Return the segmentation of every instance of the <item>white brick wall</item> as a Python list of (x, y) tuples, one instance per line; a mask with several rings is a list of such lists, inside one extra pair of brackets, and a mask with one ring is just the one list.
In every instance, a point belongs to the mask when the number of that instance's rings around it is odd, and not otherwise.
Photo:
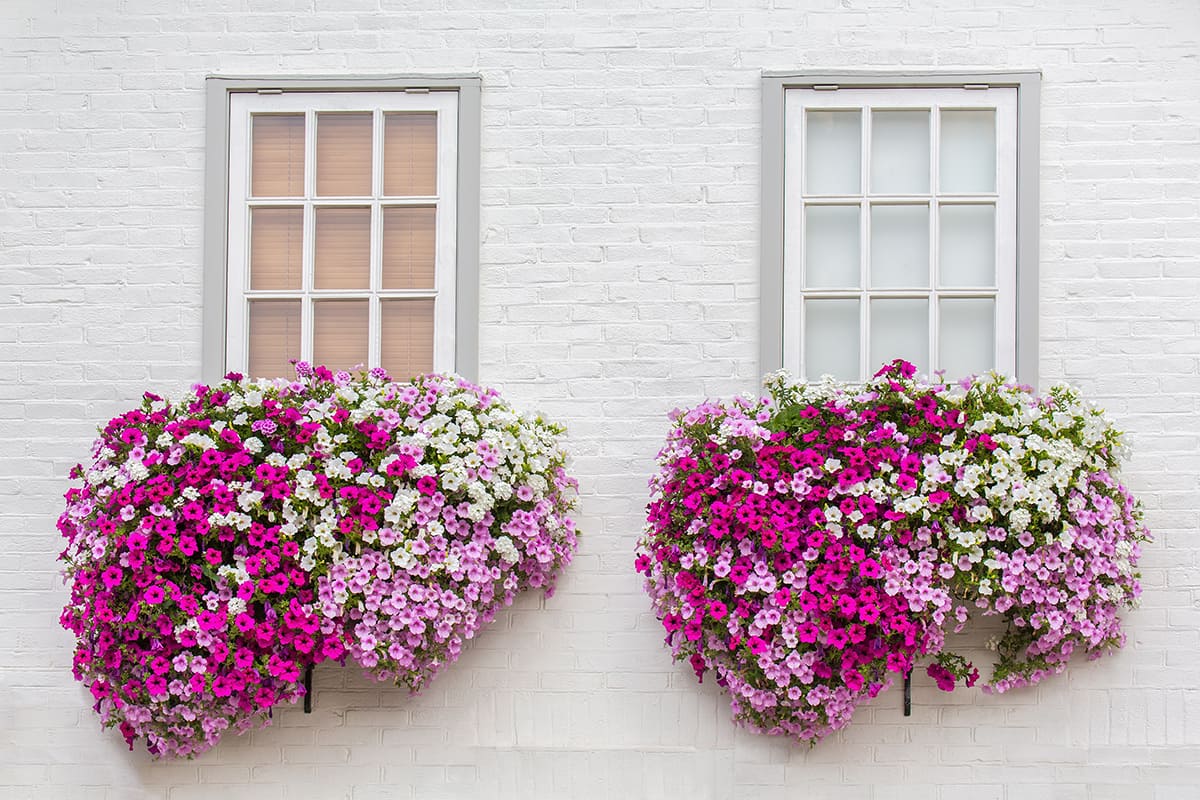
[[(1200, 400), (1200, 5), (1194, 0), (808, 0), (800, 4), (759, 0), (58, 0), (0, 0), (0, 536), (0, 795), (6, 798), (561, 798), (815, 798), (1194, 799), (1200, 793)], [(630, 563), (649, 475), (670, 407), (756, 387), (760, 71), (811, 68), (1042, 69), (1041, 376), (1077, 382), (1129, 431), (1137, 454), (1127, 473), (1158, 539), (1144, 558), (1145, 606), (1129, 620), (1130, 646), (1119, 656), (1073, 667), (1067, 676), (1004, 697), (940, 693), (918, 677), (912, 719), (903, 719), (896, 690), (878, 698), (846, 732), (811, 750), (733, 730), (722, 695), (670, 661)], [(66, 594), (57, 577), (55, 521), (69, 466), (84, 456), (96, 425), (131, 404), (145, 388), (175, 389), (199, 377), (204, 76), (478, 72), (484, 78), (481, 283), (482, 380), (567, 422), (584, 495), (582, 550), (551, 601), (527, 596), (420, 698), (366, 682), (351, 670), (318, 669), (315, 714), (283, 709), (274, 728), (227, 741), (194, 763), (154, 763), (99, 727), (85, 692), (69, 676), (71, 640), (55, 621)]]

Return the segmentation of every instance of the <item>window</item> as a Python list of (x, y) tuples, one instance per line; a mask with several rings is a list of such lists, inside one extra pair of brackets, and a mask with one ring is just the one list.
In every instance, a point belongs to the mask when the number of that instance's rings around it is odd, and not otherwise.
[(764, 370), (782, 366), (809, 380), (826, 373), (845, 380), (863, 380), (891, 358), (906, 358), (925, 373), (944, 372), (948, 379), (995, 369), (1033, 383), (1036, 364), (1036, 75), (910, 77), (858, 76), (772, 77), (765, 79), (764, 216), (762, 309)]
[(290, 360), (301, 359), (339, 369), (382, 366), (397, 380), (432, 371), (454, 371), (473, 376), (477, 361), (478, 81), (465, 80), (435, 85), (314, 86), (302, 81), (275, 83), (210, 79), (210, 107), (222, 135), (211, 134), (208, 212), (205, 372), (209, 381), (231, 369), (256, 377), (291, 376)]

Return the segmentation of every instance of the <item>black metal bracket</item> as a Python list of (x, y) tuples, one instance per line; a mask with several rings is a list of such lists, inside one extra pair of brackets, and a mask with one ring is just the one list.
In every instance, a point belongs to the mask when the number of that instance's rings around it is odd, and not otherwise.
[(911, 670), (905, 673), (903, 688), (903, 715), (906, 717), (911, 716)]
[(303, 707), (304, 713), (309, 714), (312, 712), (312, 684), (313, 666), (309, 665), (305, 669), (303, 681), (305, 692), (303, 702)]

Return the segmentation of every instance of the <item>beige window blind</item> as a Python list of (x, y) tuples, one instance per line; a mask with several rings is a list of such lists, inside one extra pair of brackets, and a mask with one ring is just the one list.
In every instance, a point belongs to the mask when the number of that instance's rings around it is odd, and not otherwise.
[(302, 283), (303, 207), (263, 207), (251, 209), (251, 243), (250, 268), (251, 288), (255, 290), (283, 290), (300, 291)]
[(319, 300), (314, 302), (313, 356), (315, 361), (335, 369), (348, 369), (357, 364), (367, 363), (368, 329), (368, 300)]
[(368, 289), (370, 285), (371, 208), (367, 207), (318, 207), (315, 212), (315, 224), (316, 228), (314, 264), (315, 279), (314, 284), (316, 289)]
[(394, 113), (385, 115), (384, 172), (384, 194), (391, 196), (428, 196), (436, 194), (437, 177), (436, 173), (437, 155), (437, 119), (435, 114), (423, 113)]
[[(248, 110), (243, 121), (249, 132), (244, 168), (246, 183), (241, 189), (231, 180), (231, 196), (242, 208), (231, 207), (231, 255), (238, 251), (235, 240), (241, 230), (246, 263), (242, 274), (231, 259), (231, 303), (243, 309), (244, 317), (231, 316), (231, 353), (244, 352), (245, 369), (254, 377), (291, 377), (292, 361), (305, 358), (335, 370), (382, 365), (394, 379), (405, 379), (434, 369), (438, 312), (441, 215), (453, 212), (439, 193), (439, 111), (397, 111), (365, 103), (362, 108), (337, 106), (284, 113)], [(267, 106), (271, 99), (246, 99), (247, 106)], [(232, 224), (238, 213), (245, 213), (244, 229)]]
[(372, 163), (373, 115), (356, 113), (323, 113), (317, 115), (318, 125), (316, 133), (316, 195), (321, 196), (370, 196), (372, 186)]
[(414, 375), (430, 371), (433, 359), (434, 315), (433, 301), (428, 299), (382, 300), (381, 365), (392, 375)]
[(293, 371), (289, 362), (300, 350), (301, 324), (301, 302), (297, 300), (252, 300), (249, 304), (249, 328), (251, 341), (249, 367), (249, 375), (257, 377), (287, 376)]
[(252, 194), (257, 197), (283, 196), (296, 197), (304, 195), (304, 175), (305, 119), (303, 114), (261, 114), (254, 117), (252, 128)]
[(383, 270), (382, 281), (384, 289), (428, 289), (434, 286), (436, 251), (436, 208), (432, 206), (403, 206), (383, 209)]

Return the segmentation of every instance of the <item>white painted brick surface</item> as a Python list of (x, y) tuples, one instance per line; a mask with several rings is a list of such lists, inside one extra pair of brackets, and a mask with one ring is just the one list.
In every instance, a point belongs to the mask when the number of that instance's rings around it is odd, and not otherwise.
[[(1078, 800), (1200, 798), (1200, 158), (1200, 5), (1194, 0), (807, 0), (801, 3), (748, 0), (0, 0), (0, 603), (0, 795), (5, 798), (295, 800), (299, 798), (754, 798)], [(671, 407), (756, 388), (761, 71), (805, 68), (1042, 69), (1041, 377), (1077, 382), (1129, 431), (1136, 455), (1126, 474), (1157, 537), (1144, 558), (1145, 606), (1128, 620), (1130, 644), (1119, 656), (1073, 666), (1067, 676), (1000, 697), (940, 693), (919, 676), (910, 720), (893, 690), (860, 712), (850, 729), (812, 750), (734, 730), (722, 695), (671, 662), (630, 563), (649, 476)], [(273, 728), (226, 741), (196, 762), (155, 763), (100, 729), (85, 691), (70, 679), (71, 638), (56, 623), (66, 593), (58, 578), (55, 521), (69, 466), (85, 456), (96, 425), (132, 404), (144, 389), (176, 390), (199, 377), (205, 75), (477, 73), (483, 77), (481, 379), (567, 423), (583, 493), (581, 550), (553, 598), (525, 597), (423, 695), (415, 698), (330, 666), (317, 670), (315, 714), (282, 709)]]

